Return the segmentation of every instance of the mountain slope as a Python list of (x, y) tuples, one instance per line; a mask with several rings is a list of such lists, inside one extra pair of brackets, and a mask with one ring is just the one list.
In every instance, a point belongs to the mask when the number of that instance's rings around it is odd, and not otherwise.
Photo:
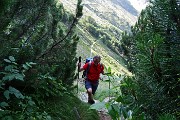
[[(87, 1), (83, 2), (84, 7), (83, 8), (83, 15), (82, 19), (88, 16), (90, 16), (94, 19), (95, 19), (98, 24), (105, 26), (110, 25), (114, 25), (114, 26), (119, 28), (122, 30), (119, 26), (126, 24), (129, 24), (129, 27), (135, 23), (137, 19), (138, 13), (130, 3), (128, 0), (85, 0)], [(60, 0), (60, 2), (62, 2), (65, 7), (66, 8), (72, 12), (76, 11), (75, 10), (77, 0)], [(115, 24), (118, 23), (120, 24)], [(114, 20), (116, 21), (113, 21)]]
[[(123, 59), (118, 51), (120, 43), (121, 37), (121, 33), (124, 31), (129, 31), (131, 26), (134, 25), (137, 19), (138, 13), (128, 0), (87, 0), (83, 2), (84, 7), (83, 8), (83, 15), (79, 22), (77, 26), (77, 32), (80, 38), (80, 41), (78, 45), (77, 52), (77, 56), (82, 56), (83, 59), (90, 57), (94, 55), (101, 55), (102, 57), (102, 61), (106, 66), (107, 67), (111, 67), (113, 72), (117, 73), (118, 74), (130, 74), (125, 67)], [(63, 3), (64, 7), (72, 13), (76, 12), (75, 11), (76, 5), (77, 0), (60, 0), (60, 3)]]

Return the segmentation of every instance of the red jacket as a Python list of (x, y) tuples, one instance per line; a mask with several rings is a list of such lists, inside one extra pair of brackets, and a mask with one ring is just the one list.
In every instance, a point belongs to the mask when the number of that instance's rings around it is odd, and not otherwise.
[[(93, 81), (95, 81), (99, 79), (100, 77), (100, 73), (102, 73), (104, 69), (104, 66), (101, 64), (100, 63), (96, 66), (93, 61), (92, 63), (91, 61), (91, 63), (87, 76), (88, 80)], [(84, 71), (85, 70), (88, 68), (88, 64), (90, 63), (86, 63), (83, 67)]]

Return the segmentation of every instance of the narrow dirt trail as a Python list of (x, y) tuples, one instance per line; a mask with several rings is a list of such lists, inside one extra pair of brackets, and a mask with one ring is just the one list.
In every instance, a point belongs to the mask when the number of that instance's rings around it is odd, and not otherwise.
[[(107, 113), (107, 109), (102, 109), (98, 110), (98, 111), (100, 119), (101, 120), (113, 120), (111, 118)], [(79, 92), (78, 97), (79, 97), (81, 101), (86, 102), (87, 102), (88, 96), (86, 92)], [(98, 103), (100, 101), (96, 100), (95, 99), (95, 103)]]
[(111, 117), (106, 113), (105, 115), (103, 112), (99, 112), (100, 120), (112, 120)]

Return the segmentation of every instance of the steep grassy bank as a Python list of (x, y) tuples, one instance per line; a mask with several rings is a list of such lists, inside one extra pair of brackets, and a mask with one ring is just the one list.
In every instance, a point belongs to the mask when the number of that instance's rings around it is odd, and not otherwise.
[(90, 110), (89, 107), (90, 105), (81, 101), (76, 97), (69, 94), (67, 94), (60, 98), (53, 98), (48, 100), (47, 103), (47, 110), (52, 117), (53, 120), (80, 120), (78, 119), (85, 120), (99, 120), (99, 118), (98, 113), (94, 110)]

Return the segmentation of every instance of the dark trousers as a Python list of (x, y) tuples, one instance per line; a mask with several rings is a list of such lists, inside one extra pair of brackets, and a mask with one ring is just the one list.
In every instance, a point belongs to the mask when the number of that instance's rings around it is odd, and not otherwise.
[(98, 87), (99, 83), (99, 81), (98, 80), (94, 81), (91, 81), (87, 79), (85, 81), (85, 88), (87, 89), (91, 88), (92, 90), (92, 94), (94, 95)]

